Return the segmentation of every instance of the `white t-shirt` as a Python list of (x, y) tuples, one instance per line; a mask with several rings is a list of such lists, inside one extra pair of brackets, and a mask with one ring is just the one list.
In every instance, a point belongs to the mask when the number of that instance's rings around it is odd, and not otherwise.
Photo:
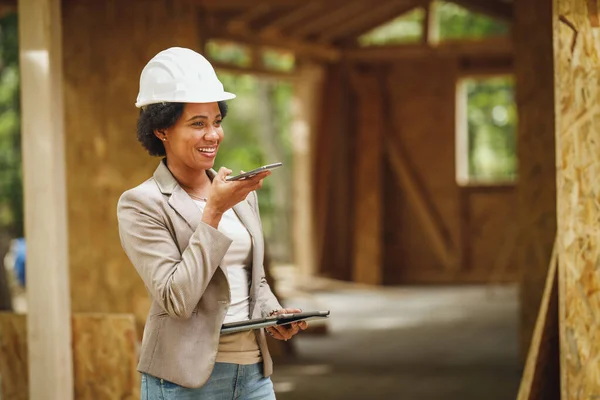
[[(233, 240), (222, 261), (221, 265), (226, 272), (230, 288), (231, 303), (223, 323), (240, 321), (249, 319), (249, 296), (252, 259), (252, 240), (250, 234), (232, 209), (224, 213), (217, 229)], [(246, 331), (238, 333), (220, 336), (216, 362), (239, 364), (255, 364), (262, 360), (260, 351), (254, 331)], [(202, 212), (206, 202), (194, 200)]]
[[(224, 323), (240, 321), (249, 319), (249, 298), (252, 257), (252, 240), (249, 233), (232, 208), (224, 213), (218, 226), (218, 230), (230, 238), (232, 242), (222, 261), (221, 265), (227, 273), (231, 296), (231, 303), (225, 318)], [(202, 211), (206, 203), (200, 200), (194, 200)]]

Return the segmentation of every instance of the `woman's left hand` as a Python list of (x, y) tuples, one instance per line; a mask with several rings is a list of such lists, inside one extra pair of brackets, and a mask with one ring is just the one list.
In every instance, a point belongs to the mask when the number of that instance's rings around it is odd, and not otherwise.
[[(305, 321), (301, 321), (295, 322), (285, 325), (279, 325), (266, 328), (267, 332), (276, 339), (281, 340), (287, 340), (291, 338), (295, 335), (301, 330), (306, 330), (309, 324)], [(299, 313), (303, 310), (292, 308), (284, 308), (273, 313), (273, 315), (289, 313)]]

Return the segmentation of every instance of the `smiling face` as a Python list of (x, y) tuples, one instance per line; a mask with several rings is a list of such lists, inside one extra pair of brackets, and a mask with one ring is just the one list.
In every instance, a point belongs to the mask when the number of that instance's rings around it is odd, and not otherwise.
[(185, 169), (198, 171), (212, 168), (220, 144), (224, 137), (224, 133), (221, 125), (222, 118), (218, 103), (186, 103), (182, 114), (175, 124), (167, 129), (155, 131), (155, 134), (164, 144), (169, 165), (177, 164)]

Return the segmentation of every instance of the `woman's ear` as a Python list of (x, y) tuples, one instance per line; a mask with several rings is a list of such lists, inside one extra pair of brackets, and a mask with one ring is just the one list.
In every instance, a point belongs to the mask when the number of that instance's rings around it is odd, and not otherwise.
[(154, 129), (154, 133), (157, 138), (162, 141), (167, 141), (167, 137), (166, 132), (165, 130), (160, 130), (156, 129), (155, 131)]

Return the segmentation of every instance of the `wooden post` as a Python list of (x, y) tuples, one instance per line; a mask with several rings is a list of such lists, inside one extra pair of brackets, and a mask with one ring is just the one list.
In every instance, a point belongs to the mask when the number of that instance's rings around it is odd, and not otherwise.
[(523, 361), (529, 347), (545, 285), (548, 267), (556, 234), (556, 172), (555, 149), (554, 82), (554, 69), (552, 39), (552, 0), (532, 0), (514, 2), (515, 21), (513, 25), (514, 37), (516, 99), (518, 114), (518, 150), (517, 217), (519, 229), (519, 240), (517, 250), (517, 260), (521, 274), (521, 288), (520, 292), (521, 308), (521, 353)]
[(383, 228), (382, 224), (383, 208), (382, 194), (383, 190), (383, 167), (382, 163), (384, 126), (383, 105), (384, 94), (381, 89), (378, 71), (372, 70), (365, 72), (359, 72), (355, 70), (351, 75), (352, 85), (358, 97), (358, 107), (356, 118), (357, 133), (355, 141), (356, 145), (355, 162), (353, 173), (355, 198), (361, 200), (354, 202), (354, 224), (352, 256), (352, 277), (354, 282), (375, 285), (383, 284)]
[(425, 17), (423, 27), (423, 35), (422, 40), (425, 45), (437, 45), (439, 41), (439, 21), (437, 20), (436, 5), (433, 1), (429, 1), (426, 6), (425, 11)]
[(299, 67), (294, 82), (294, 95), (292, 107), (293, 112), (292, 135), (294, 153), (293, 206), (293, 234), (294, 258), (299, 272), (301, 284), (315, 274), (316, 261), (315, 244), (316, 240), (313, 215), (313, 145), (313, 133), (316, 129), (316, 122), (319, 109), (319, 98), (324, 73), (321, 66), (313, 64), (304, 64)]
[(62, 73), (61, 0), (19, 0), (19, 25), (22, 113), (22, 138), (25, 209), (25, 234), (27, 242), (28, 350), (30, 393), (30, 399), (68, 400), (73, 398), (73, 378), (71, 336), (71, 315), (68, 264), (65, 170), (63, 94), (62, 89)]

